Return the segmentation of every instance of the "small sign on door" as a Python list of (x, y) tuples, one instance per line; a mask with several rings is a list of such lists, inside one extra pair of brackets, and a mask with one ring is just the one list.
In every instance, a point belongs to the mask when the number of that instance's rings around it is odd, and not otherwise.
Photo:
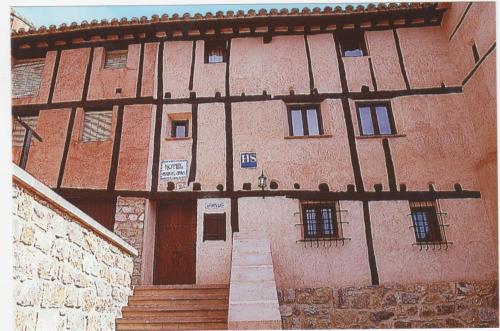
[(161, 162), (160, 171), (160, 179), (178, 179), (187, 177), (187, 160), (165, 160)]
[(257, 158), (256, 153), (252, 152), (246, 152), (240, 154), (240, 164), (241, 168), (257, 168)]

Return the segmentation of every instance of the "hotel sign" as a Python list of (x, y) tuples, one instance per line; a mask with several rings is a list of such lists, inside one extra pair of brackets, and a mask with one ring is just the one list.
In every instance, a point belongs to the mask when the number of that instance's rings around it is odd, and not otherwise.
[(160, 171), (160, 179), (179, 179), (187, 177), (187, 160), (165, 160), (161, 162)]
[(240, 167), (243, 168), (257, 168), (257, 157), (255, 152), (246, 152), (240, 154)]

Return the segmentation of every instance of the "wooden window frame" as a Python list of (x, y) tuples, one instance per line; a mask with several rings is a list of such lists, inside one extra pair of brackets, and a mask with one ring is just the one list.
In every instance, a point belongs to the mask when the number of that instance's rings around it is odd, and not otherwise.
[[(392, 107), (390, 102), (360, 102), (356, 104), (356, 111), (360, 136), (364, 136), (368, 137), (373, 136), (389, 136), (397, 134), (397, 132), (393, 115)], [(391, 129), (391, 133), (387, 134), (388, 133), (380, 133), (379, 125), (376, 113), (376, 108), (381, 106), (386, 107), (388, 113), (389, 123)], [(369, 107), (370, 111), (373, 128), (374, 134), (364, 134), (361, 120), (360, 109), (362, 107)]]
[[(438, 214), (435, 206), (427, 205), (429, 206), (410, 207), (411, 213), (411, 217), (414, 229), (415, 238), (417, 243), (438, 243), (443, 242), (443, 236), (439, 222), (438, 218)], [(417, 223), (413, 216), (417, 212), (422, 212), (426, 214), (426, 219), (429, 232), (426, 238), (419, 238), (419, 232)]]
[[(179, 139), (188, 138), (189, 136), (189, 120), (172, 120), (171, 123), (171, 138), (175, 139)], [(181, 124), (185, 126), (185, 136), (183, 137), (177, 137), (176, 134), (176, 129), (178, 125), (180, 125)]]
[[(365, 34), (363, 30), (354, 30), (352, 31), (341, 31), (337, 33), (337, 37), (339, 41), (341, 56), (344, 57), (363, 57), (368, 56), (368, 50), (366, 45)], [(362, 56), (345, 56), (345, 42), (352, 42), (353, 40), (358, 42), (359, 46), (362, 51)]]
[[(226, 213), (204, 213), (203, 220), (203, 241), (226, 241)], [(215, 224), (220, 232), (210, 233), (206, 230), (209, 228), (206, 223), (210, 221), (220, 222), (222, 224)]]
[[(204, 45), (204, 63), (207, 64), (227, 63), (227, 40), (217, 39), (215, 40), (205, 40)], [(211, 49), (215, 48), (216, 47), (221, 47), (223, 51), (223, 56), (222, 62), (209, 62), (209, 54)]]
[[(307, 109), (315, 109), (318, 120), (318, 126), (319, 134), (311, 136), (323, 136), (324, 134), (323, 120), (322, 115), (321, 108), (319, 104), (295, 104), (291, 105), (287, 105), (287, 114), (289, 130), (289, 136), (298, 137), (309, 137), (309, 130), (307, 116)], [(291, 114), (292, 110), (300, 110), (301, 114), (303, 130), (304, 134), (302, 136), (293, 134), (292, 116)]]
[[(309, 239), (330, 238), (338, 239), (342, 238), (342, 234), (340, 230), (338, 217), (337, 216), (337, 209), (336, 202), (327, 203), (329, 202), (321, 203), (309, 203), (303, 202), (301, 205), (302, 210), (303, 236), (305, 240)], [(331, 209), (332, 220), (332, 234), (324, 234), (324, 222), (321, 210), (326, 208)], [(308, 229), (307, 216), (307, 210), (311, 209), (315, 210), (316, 220), (316, 234), (310, 234)]]
[[(108, 45), (104, 48), (102, 64), (102, 69), (108, 70), (123, 69), (127, 67), (127, 65), (129, 54), (129, 50), (128, 45), (123, 46), (121, 45)], [(121, 52), (126, 53), (126, 60), (124, 66), (118, 67), (106, 67), (106, 59), (110, 52)]]

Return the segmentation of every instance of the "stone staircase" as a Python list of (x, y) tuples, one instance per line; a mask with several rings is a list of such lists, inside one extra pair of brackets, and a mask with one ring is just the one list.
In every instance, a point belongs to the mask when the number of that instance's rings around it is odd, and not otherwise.
[(215, 330), (227, 329), (229, 289), (229, 285), (142, 285), (135, 286), (133, 295), (129, 297), (128, 306), (122, 308), (122, 318), (116, 319), (116, 330), (167, 330), (171, 329), (208, 330)]

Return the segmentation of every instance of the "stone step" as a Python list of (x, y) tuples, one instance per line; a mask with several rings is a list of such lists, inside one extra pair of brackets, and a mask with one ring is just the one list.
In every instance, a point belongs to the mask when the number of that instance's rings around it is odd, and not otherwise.
[(187, 305), (192, 306), (207, 305), (228, 304), (229, 296), (228, 294), (222, 295), (213, 295), (208, 295), (174, 296), (140, 296), (136, 295), (128, 297), (128, 306), (157, 306), (168, 307), (180, 305)]
[(162, 295), (180, 296), (197, 295), (223, 295), (228, 293), (229, 289), (229, 285), (219, 285), (201, 286), (183, 285), (181, 286), (177, 285), (173, 286), (167, 285), (152, 285), (146, 286), (134, 286), (134, 295), (149, 295), (153, 296)]
[(149, 306), (143, 306), (123, 307), (122, 312), (123, 318), (130, 318), (155, 317), (159, 318), (166, 317), (202, 317), (227, 318), (228, 312), (228, 304), (219, 304), (217, 305), (178, 305), (169, 307)]
[(216, 330), (227, 329), (227, 318), (197, 317), (191, 317), (187, 318), (181, 317), (176, 318), (172, 317), (167, 318), (121, 318), (116, 320), (116, 330), (161, 330), (172, 329), (195, 330)]

